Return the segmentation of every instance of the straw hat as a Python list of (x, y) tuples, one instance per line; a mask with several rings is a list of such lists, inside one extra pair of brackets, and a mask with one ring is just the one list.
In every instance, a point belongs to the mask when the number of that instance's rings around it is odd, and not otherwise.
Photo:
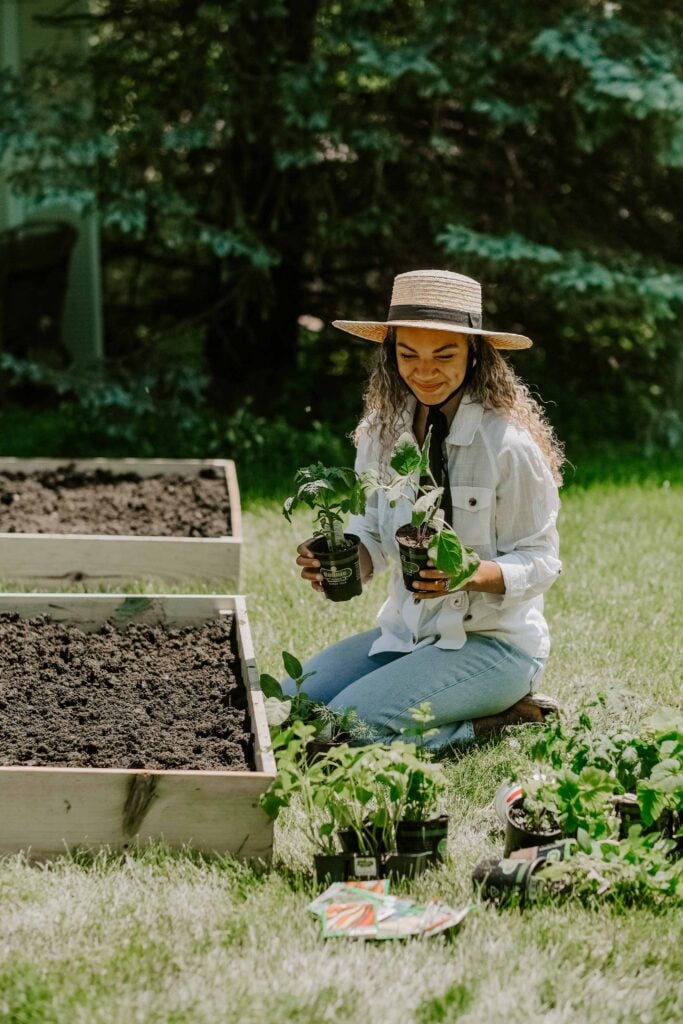
[(389, 327), (406, 326), (429, 328), (482, 336), (493, 347), (501, 349), (523, 349), (531, 346), (533, 341), (522, 335), (482, 330), (482, 314), (481, 285), (474, 279), (450, 271), (420, 270), (397, 275), (394, 280), (391, 302), (387, 320), (383, 322), (335, 320), (333, 326), (357, 336), (378, 342), (384, 342)]

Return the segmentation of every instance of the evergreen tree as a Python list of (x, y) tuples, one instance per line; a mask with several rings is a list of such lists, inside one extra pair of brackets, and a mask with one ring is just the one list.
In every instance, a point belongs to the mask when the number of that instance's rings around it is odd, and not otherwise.
[(43, 53), (16, 78), (5, 71), (0, 86), (0, 151), (9, 157), (13, 186), (38, 208), (60, 201), (80, 211), (97, 208), (104, 227), (109, 347), (124, 352), (131, 337), (188, 323), (201, 330), (216, 394), (233, 406), (252, 394), (263, 413), (313, 403), (311, 391), (326, 374), (357, 380), (368, 347), (330, 331), (315, 340), (297, 324), (300, 315), (383, 318), (394, 273), (422, 267), (445, 266), (482, 278), (488, 325), (529, 333), (538, 345), (518, 359), (520, 369), (557, 408), (560, 425), (580, 432), (596, 409), (601, 418), (593, 432), (675, 443), (681, 428), (683, 252), (676, 215), (683, 197), (683, 3), (675, 0), (654, 17), (647, 1), (557, 0), (553, 3), (453, 0), (430, 4), (417, 0), (234, 0), (218, 4), (199, 0), (92, 0), (85, 14), (63, 4), (50, 20), (57, 32), (75, 24), (87, 27), (88, 46), (69, 54)]

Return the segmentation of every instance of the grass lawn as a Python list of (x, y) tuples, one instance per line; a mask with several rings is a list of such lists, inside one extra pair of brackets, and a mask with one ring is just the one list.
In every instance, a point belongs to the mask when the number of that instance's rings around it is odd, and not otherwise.
[[(678, 1024), (683, 1018), (683, 917), (679, 909), (633, 909), (565, 903), (520, 911), (477, 906), (454, 936), (419, 942), (370, 945), (320, 939), (318, 923), (303, 909), (315, 890), (309, 876), (310, 855), (293, 815), (277, 826), (275, 866), (261, 874), (228, 860), (210, 863), (154, 847), (134, 855), (62, 858), (41, 869), (16, 856), (0, 861), (0, 1022), (74, 1024), (214, 1024), (218, 1022), (418, 1022), (598, 1024)], [(680, 704), (683, 621), (683, 485), (655, 474), (644, 481), (569, 487), (564, 497), (561, 525), (565, 571), (546, 599), (554, 645), (542, 689), (558, 696), (570, 713), (598, 691), (607, 697), (601, 720), (635, 724), (660, 704)], [(260, 669), (278, 675), (283, 648), (303, 658), (322, 645), (371, 626), (382, 595), (381, 579), (348, 606), (329, 603), (299, 581), (292, 557), (296, 542), (309, 534), (303, 516), (288, 527), (274, 502), (245, 502), (246, 590)], [(499, 781), (526, 763), (531, 730), (517, 729), (450, 762), (451, 862), (405, 888), (417, 897), (436, 896), (458, 907), (472, 900), (470, 872), (480, 857), (501, 852), (502, 836), (490, 802)]]

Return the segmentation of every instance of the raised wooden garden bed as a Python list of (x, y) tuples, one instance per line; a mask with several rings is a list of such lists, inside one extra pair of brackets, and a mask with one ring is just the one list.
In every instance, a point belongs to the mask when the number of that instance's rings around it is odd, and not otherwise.
[[(0, 681), (0, 700), (5, 696), (3, 714), (16, 717), (18, 701), (31, 702), (34, 710), (21, 763), (7, 765), (7, 750), (17, 750), (7, 725), (4, 740), (0, 729), (0, 854), (28, 851), (31, 857), (44, 858), (75, 848), (125, 848), (136, 841), (159, 840), (174, 848), (188, 846), (206, 853), (230, 853), (245, 859), (271, 857), (273, 823), (260, 808), (259, 799), (274, 777), (275, 770), (244, 600), (235, 596), (140, 596), (100, 594), (1, 594), (0, 613), (12, 613), (2, 621), (5, 651), (12, 649), (10, 632), (14, 627), (37, 632), (19, 672), (11, 665), (18, 655), (8, 655), (10, 664)], [(85, 744), (79, 734), (79, 713), (86, 729), (100, 703), (89, 708), (88, 677), (83, 668), (91, 672), (92, 687), (102, 686), (106, 699), (135, 672), (139, 698), (125, 700), (125, 713), (134, 702), (143, 716), (145, 703), (155, 699), (156, 682), (144, 648), (144, 633), (154, 641), (162, 626), (163, 643), (180, 650), (185, 662), (194, 655), (193, 632), (179, 632), (188, 627), (214, 633), (225, 623), (225, 640), (213, 634), (209, 639), (209, 656), (195, 658), (217, 697), (225, 686), (226, 697), (216, 703), (231, 713), (241, 705), (246, 732), (245, 756), (254, 770), (209, 770), (130, 767), (124, 764), (101, 767), (67, 767), (62, 763), (85, 758), (86, 765), (106, 755), (106, 741)], [(73, 741), (60, 749), (55, 740), (41, 736), (41, 718), (46, 714), (47, 692), (55, 693), (55, 676), (69, 681), (69, 663), (74, 678), (79, 670), (79, 688), (74, 687), (72, 700), (57, 699), (56, 704), (69, 705), (66, 732), (73, 731)], [(51, 623), (68, 624), (76, 630), (64, 630), (64, 672), (35, 672), (24, 667), (44, 659), (54, 665), (54, 654), (40, 637), (41, 622), (28, 623), (37, 616), (47, 616)], [(107, 661), (100, 653), (88, 658), (82, 633), (98, 633), (97, 642), (115, 632), (118, 637), (132, 635), (131, 648)], [(222, 736), (222, 731), (212, 726), (207, 703), (206, 723), (198, 722), (197, 736)], [(167, 709), (168, 701), (148, 712), (154, 726)], [(219, 740), (212, 746), (195, 746), (221, 758)], [(106, 727), (99, 732), (106, 736), (117, 712), (106, 712)], [(174, 746), (165, 742), (170, 725), (152, 747)], [(145, 763), (158, 760), (143, 752), (136, 755)], [(225, 673), (215, 668), (225, 656)]]
[[(119, 512), (105, 494), (93, 513), (93, 527), (76, 531), (59, 527), (59, 500), (55, 501), (54, 528), (23, 532), (33, 510), (30, 496), (20, 500), (27, 514), (16, 516), (10, 532), (0, 527), (0, 578), (44, 587), (81, 581), (118, 584), (149, 578), (170, 582), (199, 581), (220, 582), (222, 591), (231, 592), (240, 590), (240, 560), (242, 540), (240, 500), (234, 463), (230, 460), (95, 459), (78, 460), (0, 458), (0, 474), (34, 474), (57, 473), (67, 466), (80, 473), (120, 477), (130, 489), (131, 474), (144, 482), (156, 477), (170, 481), (200, 479), (202, 475), (214, 474), (227, 514), (213, 516), (213, 524), (218, 520), (218, 535), (191, 535), (199, 530), (191, 523), (185, 524), (180, 535), (144, 535), (145, 508), (137, 517), (143, 526), (120, 534)], [(1, 499), (6, 513), (13, 502), (12, 487), (6, 484)], [(169, 510), (177, 501), (171, 486), (168, 497)], [(63, 488), (56, 487), (57, 494), (65, 493)], [(196, 510), (198, 519), (204, 510)]]

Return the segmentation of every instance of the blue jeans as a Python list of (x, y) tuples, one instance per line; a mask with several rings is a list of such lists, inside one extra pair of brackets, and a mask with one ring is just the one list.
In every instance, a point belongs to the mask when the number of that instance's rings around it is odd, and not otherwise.
[[(409, 653), (385, 652), (371, 656), (368, 650), (381, 633), (378, 628), (350, 637), (316, 654), (304, 666), (304, 672), (316, 672), (302, 687), (311, 700), (326, 704), (334, 711), (355, 708), (359, 717), (371, 730), (371, 741), (391, 742), (401, 738), (401, 729), (415, 725), (408, 711), (428, 700), (434, 720), (429, 727), (438, 730), (425, 744), (432, 749), (441, 749), (451, 744), (464, 745), (475, 739), (472, 720), (503, 711), (534, 690), (534, 681), (541, 675), (544, 662), (499, 639), (471, 633), (462, 649), (446, 650), (431, 644)], [(282, 687), (290, 694), (295, 690), (290, 679)]]

